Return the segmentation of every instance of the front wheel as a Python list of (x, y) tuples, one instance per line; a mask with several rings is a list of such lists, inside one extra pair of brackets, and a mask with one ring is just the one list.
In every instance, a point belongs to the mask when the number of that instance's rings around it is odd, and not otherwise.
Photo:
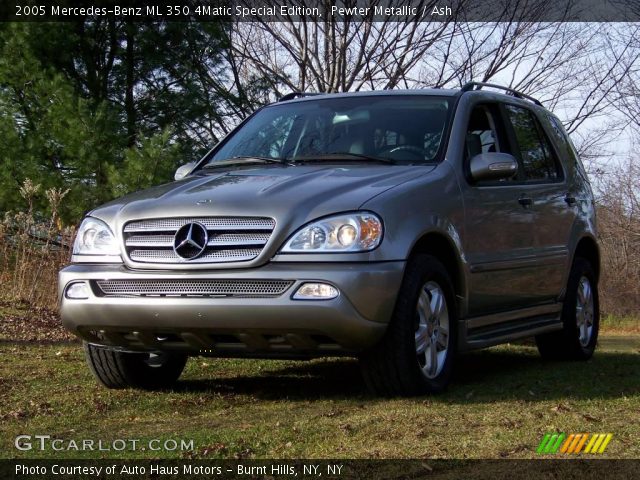
[(591, 265), (586, 259), (576, 258), (570, 273), (562, 313), (563, 329), (558, 331), (536, 336), (536, 341), (539, 352), (544, 358), (558, 360), (587, 360), (592, 356), (596, 347), (599, 329), (599, 302), (597, 280)]
[(94, 376), (105, 386), (109, 388), (135, 388), (149, 390), (163, 389), (171, 387), (177, 380), (184, 369), (187, 359), (185, 355), (171, 352), (143, 353), (119, 351), (111, 348), (91, 344), (84, 342), (86, 360)]
[(445, 389), (451, 377), (456, 347), (456, 310), (454, 300), (454, 293), (450, 276), (445, 268), (435, 257), (428, 255), (418, 255), (409, 262), (391, 321), (384, 337), (377, 346), (360, 357), (362, 372), (368, 387), (374, 394), (407, 396), (441, 392)]

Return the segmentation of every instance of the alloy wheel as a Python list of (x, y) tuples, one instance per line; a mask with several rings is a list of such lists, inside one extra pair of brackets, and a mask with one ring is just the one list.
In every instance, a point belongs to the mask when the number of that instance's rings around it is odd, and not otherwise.
[(415, 345), (417, 358), (422, 372), (428, 379), (435, 379), (441, 372), (447, 357), (449, 346), (449, 316), (446, 299), (443, 289), (435, 281), (429, 281), (421, 289), (417, 305), (417, 327), (415, 333)]
[(589, 279), (583, 275), (579, 280), (576, 301), (576, 323), (578, 328), (579, 340), (582, 347), (587, 347), (591, 339), (593, 331), (594, 315), (594, 302), (593, 293)]

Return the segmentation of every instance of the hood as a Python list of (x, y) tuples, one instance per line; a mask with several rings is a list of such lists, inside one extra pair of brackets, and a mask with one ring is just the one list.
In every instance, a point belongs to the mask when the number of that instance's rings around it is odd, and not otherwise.
[(341, 166), (315, 165), (285, 166), (271, 165), (220, 171), (213, 170), (205, 174), (199, 174), (174, 182), (124, 196), (92, 211), (90, 215), (103, 219), (119, 230), (124, 223), (133, 219), (196, 216), (263, 216), (275, 218), (281, 225), (289, 220), (299, 224), (325, 215), (357, 209), (366, 201), (387, 190), (431, 171), (432, 166), (371, 165)]

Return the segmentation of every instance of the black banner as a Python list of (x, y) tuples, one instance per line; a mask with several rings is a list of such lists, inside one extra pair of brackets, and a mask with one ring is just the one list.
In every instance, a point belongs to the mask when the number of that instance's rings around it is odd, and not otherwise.
[(627, 22), (640, 21), (640, 0), (421, 0), (198, 0), (9, 0), (0, 4), (0, 21), (77, 21), (86, 17), (105, 18), (133, 21), (262, 21), (267, 22), (290, 21), (325, 22), (335, 21), (400, 22)]
[(233, 460), (206, 461), (194, 460), (31, 460), (0, 460), (0, 476), (3, 480), (24, 479), (67, 479), (71, 480), (100, 479), (214, 479), (227, 480), (250, 479), (288, 480), (331, 479), (340, 480), (363, 479), (476, 479), (489, 478), (493, 480), (525, 478), (622, 480), (637, 478), (640, 474), (640, 460), (571, 459), (566, 458), (561, 460), (355, 460)]

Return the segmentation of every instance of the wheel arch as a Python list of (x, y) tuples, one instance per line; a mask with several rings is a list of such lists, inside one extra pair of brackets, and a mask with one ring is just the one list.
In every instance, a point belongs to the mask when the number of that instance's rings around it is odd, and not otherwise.
[(459, 315), (463, 312), (463, 302), (466, 297), (466, 283), (459, 251), (452, 239), (446, 235), (440, 232), (432, 231), (424, 234), (415, 242), (410, 251), (409, 258), (418, 254), (428, 254), (433, 256), (440, 261), (451, 276)]
[(572, 261), (572, 265), (577, 257), (585, 258), (586, 260), (590, 262), (596, 276), (596, 281), (599, 281), (601, 268), (600, 250), (596, 241), (592, 236), (583, 236), (578, 242), (574, 251)]

